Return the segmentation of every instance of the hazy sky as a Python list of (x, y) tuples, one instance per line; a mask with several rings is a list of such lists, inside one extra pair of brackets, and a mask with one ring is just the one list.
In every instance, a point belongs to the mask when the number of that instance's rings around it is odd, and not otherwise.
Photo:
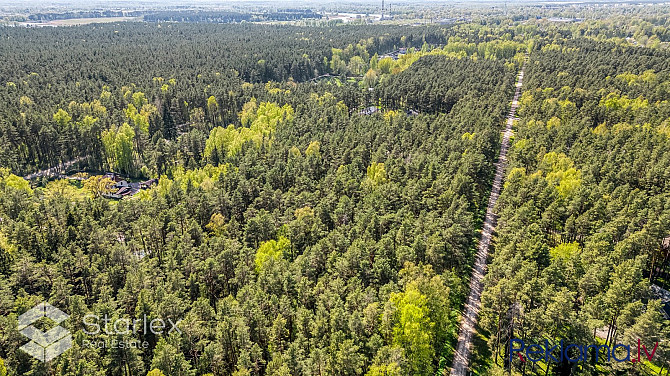
[[(381, 4), (381, 0), (251, 0), (0, 0), (0, 8), (19, 10), (30, 8), (31, 10), (42, 9), (73, 9), (128, 8), (132, 9), (161, 8), (168, 8), (176, 6), (195, 6), (200, 7), (213, 6), (221, 8), (228, 6), (238, 6), (246, 4), (257, 6), (261, 5), (285, 7), (297, 6), (319, 8), (323, 7), (355, 5), (359, 6), (366, 5), (374, 6)], [(496, 4), (508, 3), (507, 5), (538, 3), (617, 3), (649, 3), (666, 1), (668, 0), (506, 0), (389, 0), (394, 4), (399, 6), (417, 4), (435, 5)]]
[[(0, 6), (26, 7), (66, 7), (73, 6), (78, 8), (102, 6), (113, 7), (118, 6), (132, 7), (146, 5), (156, 6), (157, 5), (163, 6), (184, 5), (217, 5), (224, 6), (232, 3), (237, 4), (245, 3), (260, 4), (269, 4), (287, 6), (294, 4), (315, 4), (334, 3), (345, 4), (347, 3), (360, 5), (367, 4), (373, 5), (381, 2), (381, 0), (377, 1), (365, 0), (347, 0), (343, 1), (329, 0), (324, 1), (312, 0), (212, 0), (120, 0), (0, 0)], [(393, 3), (402, 4), (422, 3), (439, 4), (446, 4), (481, 3), (502, 2), (505, 0), (397, 0)], [(508, 3), (522, 2), (527, 3), (531, 1), (519, 1), (509, 0)], [(544, 1), (534, 1), (537, 2), (546, 2)]]

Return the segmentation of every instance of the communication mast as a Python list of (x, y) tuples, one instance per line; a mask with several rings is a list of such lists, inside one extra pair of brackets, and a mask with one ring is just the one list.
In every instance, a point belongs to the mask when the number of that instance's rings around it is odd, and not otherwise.
[[(384, 20), (384, 12), (386, 9), (384, 0), (382, 0), (381, 13), (381, 19), (379, 20)], [(389, 20), (391, 18), (391, 14), (392, 4), (390, 3), (388, 3), (388, 16)]]

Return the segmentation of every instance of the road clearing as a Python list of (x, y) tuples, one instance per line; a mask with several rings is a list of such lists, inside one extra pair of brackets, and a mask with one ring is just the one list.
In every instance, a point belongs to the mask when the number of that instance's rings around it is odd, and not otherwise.
[(502, 141), (493, 184), (488, 203), (477, 253), (470, 282), (470, 292), (465, 305), (456, 349), (450, 376), (466, 376), (470, 359), (472, 347), (472, 341), (476, 331), (475, 329), (481, 304), (481, 296), (489, 249), (497, 218), (494, 212), (494, 208), (500, 193), (507, 163), (507, 153), (511, 137), (513, 133), (512, 127), (515, 120), (515, 114), (518, 107), (518, 102), (523, 82), (524, 72), (528, 58), (527, 56), (517, 78), (516, 88), (507, 119)]

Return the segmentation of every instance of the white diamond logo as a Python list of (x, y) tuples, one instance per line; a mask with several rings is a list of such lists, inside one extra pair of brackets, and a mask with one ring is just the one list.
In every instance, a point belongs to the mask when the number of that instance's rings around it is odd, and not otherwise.
[(25, 336), (32, 341), (19, 348), (36, 359), (43, 362), (47, 362), (57, 357), (72, 347), (72, 338), (70, 332), (61, 326), (56, 326), (45, 332), (32, 325), (43, 318), (47, 318), (54, 322), (58, 325), (67, 319), (69, 316), (57, 308), (46, 302), (42, 302), (23, 314), (18, 319), (18, 330)]

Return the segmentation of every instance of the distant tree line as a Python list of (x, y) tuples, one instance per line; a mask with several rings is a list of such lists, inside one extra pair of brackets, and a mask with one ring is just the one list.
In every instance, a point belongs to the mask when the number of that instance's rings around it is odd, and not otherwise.
[(247, 21), (247, 22), (270, 21), (292, 21), (304, 19), (321, 19), (322, 15), (314, 12), (308, 9), (304, 10), (290, 9), (273, 12), (250, 13), (236, 12), (210, 11), (172, 11), (152, 12), (143, 16), (144, 21), (151, 22), (163, 22), (167, 21), (172, 22), (217, 23), (233, 23)]

